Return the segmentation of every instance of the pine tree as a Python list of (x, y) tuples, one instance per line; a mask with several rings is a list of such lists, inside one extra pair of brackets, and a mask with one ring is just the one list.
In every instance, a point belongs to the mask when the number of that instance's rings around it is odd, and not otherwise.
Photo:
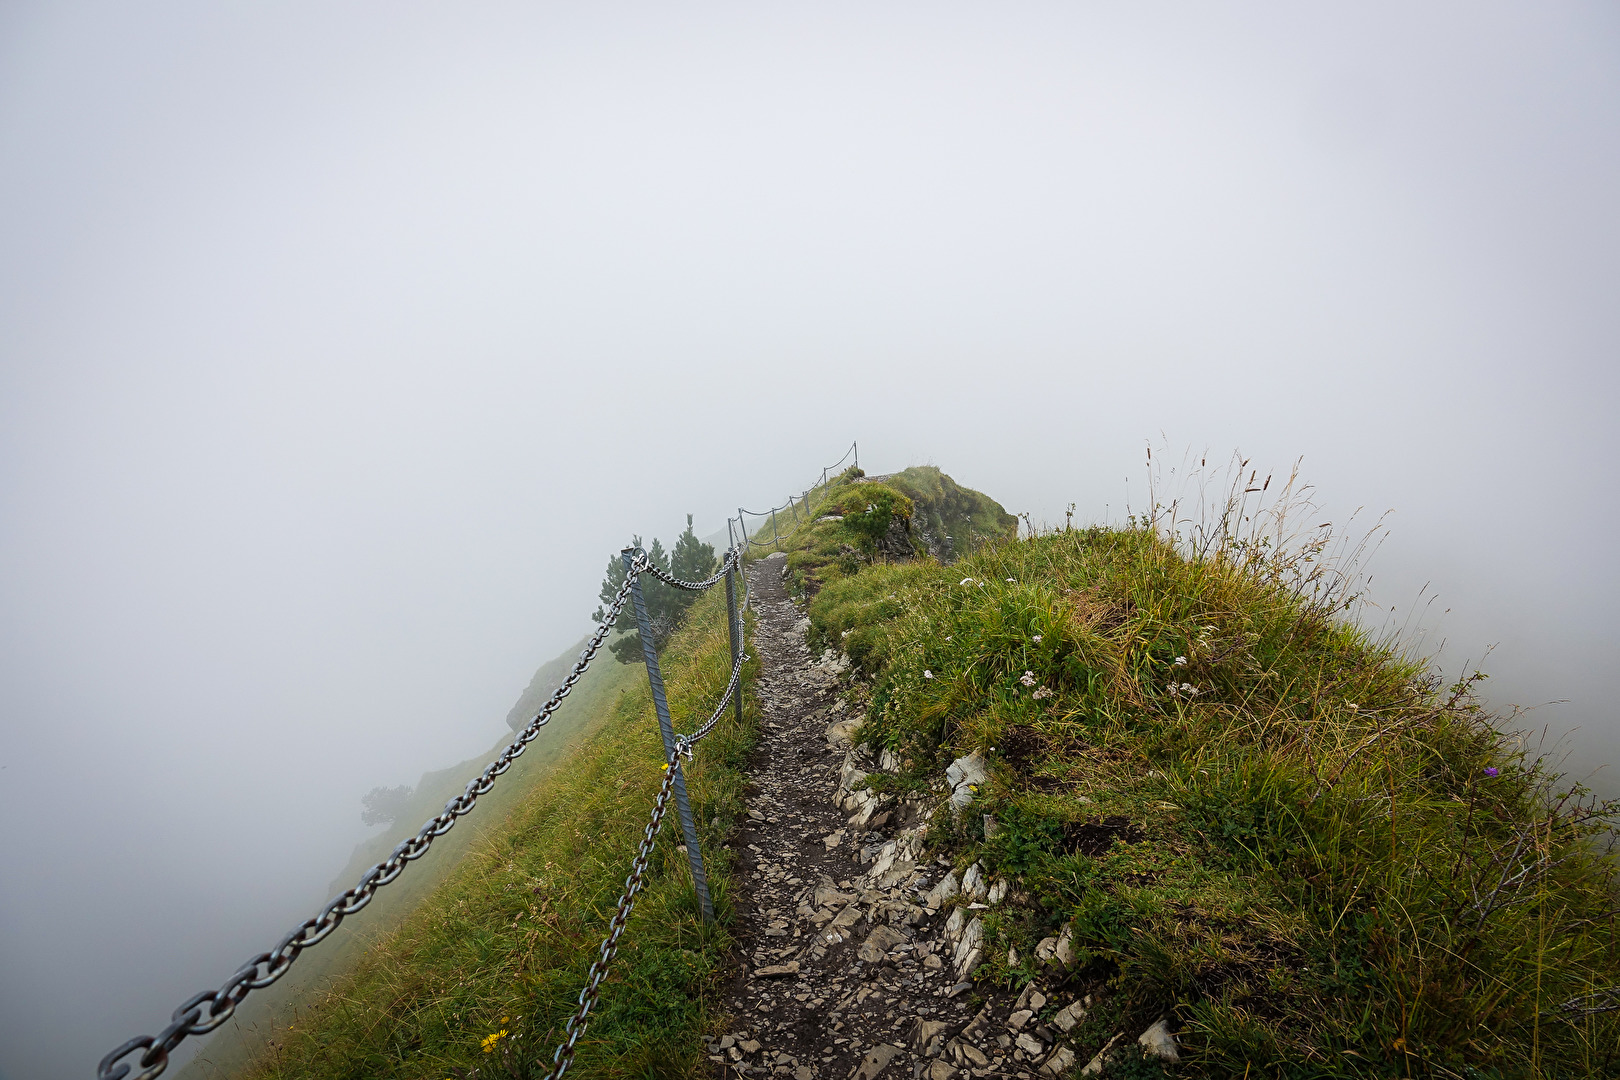
[[(687, 603), (684, 591), (674, 589), (651, 575), (644, 575), (640, 580), (643, 598), (647, 608), (655, 649), (661, 649), (674, 629)], [(628, 599), (613, 627), (621, 636), (610, 643), (609, 649), (620, 662), (629, 664), (643, 662), (643, 653), (634, 601)], [(607, 610), (626, 578), (622, 557), (616, 555), (610, 558), (603, 584), (599, 593), (602, 604), (591, 617), (600, 624), (607, 616)], [(655, 538), (647, 552), (650, 561), (661, 570), (671, 574), (671, 561), (661, 542)], [(637, 536), (632, 540), (635, 546), (642, 547), (642, 538)]]
[[(714, 547), (698, 540), (693, 529), (693, 515), (687, 514), (687, 529), (678, 538), (673, 549), (671, 564), (671, 573), (682, 580), (697, 581), (707, 579), (714, 571), (717, 561)], [(686, 592), (687, 600), (683, 607), (689, 606), (698, 594)]]

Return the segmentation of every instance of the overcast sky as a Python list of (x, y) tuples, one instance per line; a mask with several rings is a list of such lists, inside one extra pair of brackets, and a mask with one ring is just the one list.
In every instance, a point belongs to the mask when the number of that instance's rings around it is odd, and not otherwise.
[(1567, 739), (1581, 772), (1620, 760), (1614, 693), (1616, 366), (1620, 327), (1620, 14), (1608, 3), (1246, 4), (52, 4), (0, 2), (0, 819), (0, 1075), (74, 1078), (311, 914), (360, 837), (359, 795), (483, 751), (535, 668), (584, 632), (606, 560), (634, 532), (671, 538), (691, 511), (706, 534), (736, 505), (778, 502), (856, 440), (871, 472), (931, 462), (1037, 520), (1098, 519), (1144, 501), (1147, 441), (1284, 470), (1300, 456), (1331, 517), (1394, 510), (1374, 571), (1375, 598), (1402, 618), (1425, 583), (1440, 598), (1417, 623), (1456, 668), (1489, 646), (1496, 704), (1568, 700), (1535, 716)]

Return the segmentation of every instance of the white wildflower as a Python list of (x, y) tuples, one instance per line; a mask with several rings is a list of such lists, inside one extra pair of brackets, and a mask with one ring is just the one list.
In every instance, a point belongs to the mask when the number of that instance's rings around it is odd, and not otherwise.
[(1034, 643), (1038, 643), (1042, 641), (1042, 635), (1036, 634), (1032, 636), (1032, 640)]
[(925, 669), (923, 673), (923, 677), (930, 680), (934, 677), (931, 670)]
[(1177, 656), (1174, 661), (1174, 665), (1182, 666), (1187, 664), (1187, 658), (1184, 656)]
[(1037, 681), (1032, 671), (1026, 670), (1019, 681), (1026, 687), (1032, 687), (1037, 685)]
[(1032, 694), (1033, 700), (1040, 700), (1052, 695), (1053, 691), (1049, 688), (1043, 686), (1035, 690)]
[(1015, 583), (1015, 579), (1013, 577), (1009, 577), (1004, 580), (1008, 583)]
[(963, 578), (959, 584), (965, 586), (973, 583), (974, 579), (970, 577)]

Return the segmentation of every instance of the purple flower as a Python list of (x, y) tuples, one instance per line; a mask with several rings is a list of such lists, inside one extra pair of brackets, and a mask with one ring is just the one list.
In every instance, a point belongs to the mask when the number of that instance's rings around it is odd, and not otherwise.
[(1499, 774), (1499, 770), (1495, 767), (1488, 767), (1484, 769), (1484, 774), (1488, 777), (1497, 777)]

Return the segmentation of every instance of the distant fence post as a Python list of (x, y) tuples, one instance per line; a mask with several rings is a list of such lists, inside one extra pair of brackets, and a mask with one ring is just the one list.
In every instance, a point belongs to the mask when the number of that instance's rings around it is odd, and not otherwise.
[[(740, 557), (727, 574), (725, 579), (731, 664), (734, 668), (742, 649), (742, 612), (738, 609), (736, 579), (741, 571)], [(742, 691), (740, 685), (734, 697), (735, 718), (740, 725), (743, 719)]]
[[(633, 583), (631, 591), (650, 685), (662, 737), (666, 761), (674, 750), (674, 732), (653, 639), (652, 626), (638, 577)], [(690, 867), (704, 922), (714, 922), (714, 914), (696, 829), (680, 759), (676, 758), (671, 767), (674, 772), (673, 786), (678, 814), (684, 835)], [(627, 548), (620, 553), (627, 573), (632, 573), (635, 548)]]

